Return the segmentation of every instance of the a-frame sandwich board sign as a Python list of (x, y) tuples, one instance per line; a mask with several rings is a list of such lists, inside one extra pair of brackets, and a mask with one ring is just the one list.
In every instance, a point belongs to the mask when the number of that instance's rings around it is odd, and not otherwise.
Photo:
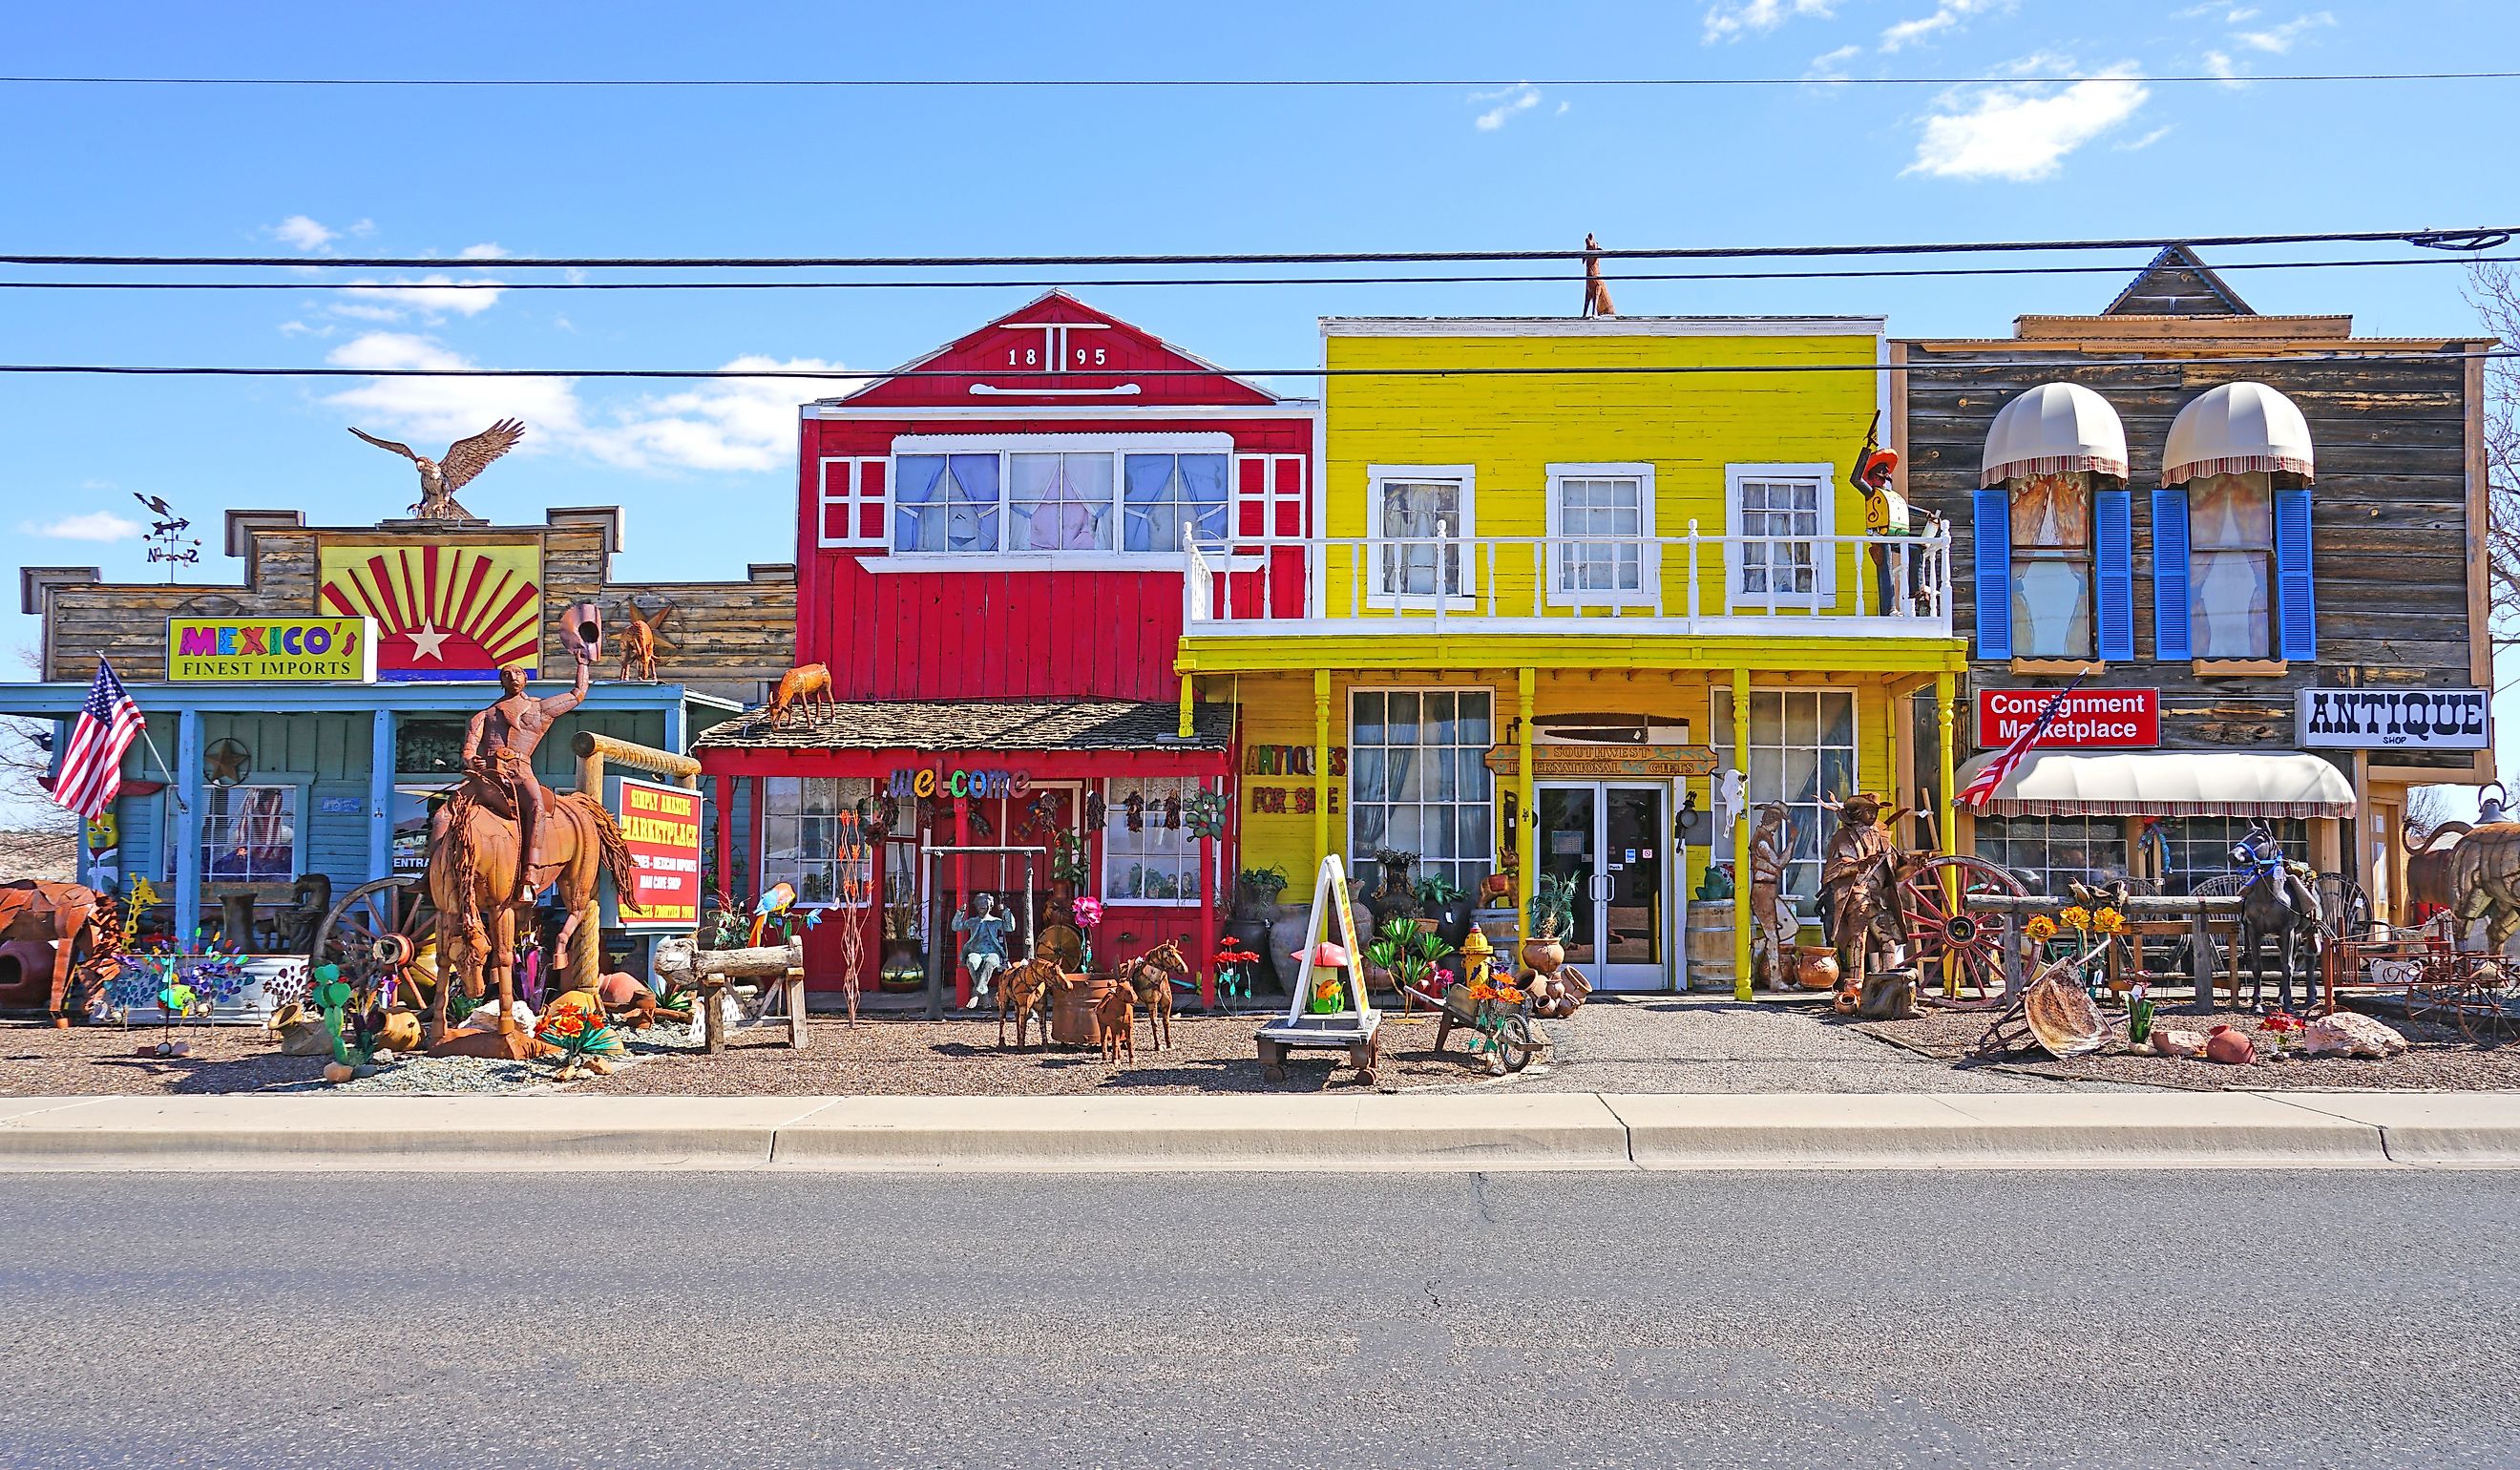
[[(1268, 1080), (1282, 1081), (1285, 1053), (1292, 1048), (1344, 1048), (1370, 1084), (1378, 1050), (1379, 1012), (1372, 1004), (1361, 975), (1362, 950), (1342, 860), (1335, 854), (1324, 856), (1317, 876), (1304, 942), (1285, 1016), (1260, 1027), (1255, 1042)], [(1338, 970), (1341, 1008), (1318, 1012), (1310, 1008), (1318, 971)], [(1334, 923), (1345, 963), (1327, 967), (1315, 962), (1327, 930)]]

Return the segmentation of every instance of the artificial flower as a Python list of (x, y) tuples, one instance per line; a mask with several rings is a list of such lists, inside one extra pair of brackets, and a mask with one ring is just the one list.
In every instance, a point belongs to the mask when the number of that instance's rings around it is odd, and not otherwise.
[(2112, 935), (2125, 933), (2127, 921), (2125, 917), (2116, 908), (2103, 906), (2092, 916), (2092, 927), (2099, 933)]
[(2078, 931), (2088, 930), (2092, 926), (2092, 916), (2090, 911), (2079, 905), (2065, 908), (2058, 916), (2059, 921), (2066, 927)]
[(2054, 919), (2041, 913), (2030, 918), (2027, 925), (2028, 936), (2033, 942), (2044, 943), (2054, 938), (2058, 931), (2058, 927)]

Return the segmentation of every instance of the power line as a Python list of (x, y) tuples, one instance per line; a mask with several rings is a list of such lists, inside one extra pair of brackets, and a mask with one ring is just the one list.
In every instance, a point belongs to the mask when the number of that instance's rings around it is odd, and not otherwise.
[[(789, 379), (862, 382), (909, 379), (997, 380), (1010, 374), (968, 370), (587, 369), (266, 367), (68, 364), (0, 364), (0, 375), (361, 379)], [(1145, 379), (1548, 377), (1632, 377), (1818, 373), (1921, 373), (1997, 368), (2057, 369), (2064, 360), (2052, 356), (2016, 359), (1954, 358), (1947, 361), (1898, 364), (1871, 362), (1827, 363), (1549, 365), (1353, 368), (1182, 369), (1040, 375)], [(2084, 367), (2164, 367), (2459, 362), (2520, 358), (2520, 348), (2424, 352), (2332, 352), (2260, 356), (2157, 356), (2132, 352), (2107, 356), (2087, 350), (2070, 365)]]
[[(1776, 258), (2156, 249), (2173, 245), (2207, 247), (2361, 243), (2401, 243), (2419, 247), (2467, 252), (2500, 247), (2520, 229), (2509, 227), (2034, 241), (1796, 245), (1565, 249), (964, 256), (703, 257), (500, 257), (495, 268), (858, 269), (1158, 267), (1192, 265), (1408, 264), (1461, 262)], [(430, 257), (81, 255), (0, 253), (0, 264), (73, 267), (179, 267), (200, 266), (436, 269), (491, 267), (492, 262)]]
[[(0, 290), (64, 290), (345, 291), (382, 293), (449, 290), (532, 291), (728, 290), (1174, 287), (1503, 284), (1567, 285), (1585, 280), (1581, 272), (1549, 274), (1382, 275), (1373, 276), (950, 279), (888, 278), (829, 281), (742, 281), (519, 282), (492, 279), (425, 282), (39, 281), (0, 280)], [(1621, 272), (1608, 278), (1613, 283), (1798, 281), (2001, 277), (2062, 275), (2124, 275), (2136, 267), (2114, 264), (1748, 272), (1649, 273)], [(2416, 257), (2215, 263), (2215, 271), (2286, 270), (2520, 262), (2520, 255), (2435, 255)], [(471, 267), (496, 269), (502, 262)]]
[(2289, 73), (2228, 75), (2215, 72), (2149, 75), (2115, 73), (1879, 77), (1834, 76), (1498, 78), (1278, 77), (1096, 77), (603, 78), (370, 77), (50, 75), (0, 75), (0, 85), (154, 86), (323, 89), (538, 89), (852, 90), (1382, 90), (1552, 88), (1556, 89), (1723, 89), (1799, 87), (2005, 86), (2121, 81), (2144, 84), (2265, 83), (2307, 84), (2505, 80), (2520, 77), (2520, 70)]

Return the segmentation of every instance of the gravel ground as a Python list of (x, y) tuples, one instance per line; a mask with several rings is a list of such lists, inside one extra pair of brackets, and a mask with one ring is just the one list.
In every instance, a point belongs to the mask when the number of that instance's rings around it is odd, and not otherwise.
[[(189, 1026), (175, 1028), (175, 1039), (192, 1044), (190, 1056), (166, 1058), (134, 1054), (160, 1040), (159, 1027), (77, 1027), (60, 1031), (43, 1024), (0, 1025), (0, 1096), (129, 1095), (329, 1091), (364, 1093), (516, 1092), (548, 1089), (553, 1063), (498, 1061), (462, 1057), (408, 1057), (357, 1081), (329, 1088), (320, 1077), (326, 1058), (283, 1055), (256, 1026)], [(646, 1033), (624, 1033), (632, 1066), (652, 1056), (692, 1049), (681, 1028), (657, 1028)]]
[[(2296, 1057), (2238, 1067), (2147, 1054), (2102, 1053), (2061, 1063), (2035, 1049), (1997, 1064), (1959, 1062), (1956, 1076), (2024, 1076), (2084, 1082), (2115, 1082), (2189, 1091), (2251, 1090), (2255, 1089), (2390, 1091), (2520, 1090), (2520, 1044), (2478, 1046), (2463, 1039), (2455, 1029), (2393, 1016), (2381, 1018), (2410, 1040), (2410, 1050), (2397, 1058)], [(1859, 1023), (1858, 1029), (1936, 1058), (1963, 1059), (1994, 1018), (1988, 1012), (1930, 1012), (1907, 1021)], [(2204, 1033), (2220, 1023), (2256, 1033), (2262, 1017), (2252, 1012), (2221, 1011), (2211, 1015), (2157, 1013), (2155, 1027)], [(2103, 1007), (2103, 1016), (2118, 1027), (2123, 1047), (2124, 1012)]]

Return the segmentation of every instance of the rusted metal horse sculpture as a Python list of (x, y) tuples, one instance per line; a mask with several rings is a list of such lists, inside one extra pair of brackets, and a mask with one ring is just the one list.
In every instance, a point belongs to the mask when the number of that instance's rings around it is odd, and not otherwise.
[(1177, 941), (1168, 941), (1128, 963), (1121, 978), (1136, 994), (1137, 1005), (1146, 1011), (1149, 1025), (1151, 1049), (1165, 1049), (1171, 1047), (1171, 1021), (1174, 1008), (1173, 978), (1190, 974), (1191, 967)]

